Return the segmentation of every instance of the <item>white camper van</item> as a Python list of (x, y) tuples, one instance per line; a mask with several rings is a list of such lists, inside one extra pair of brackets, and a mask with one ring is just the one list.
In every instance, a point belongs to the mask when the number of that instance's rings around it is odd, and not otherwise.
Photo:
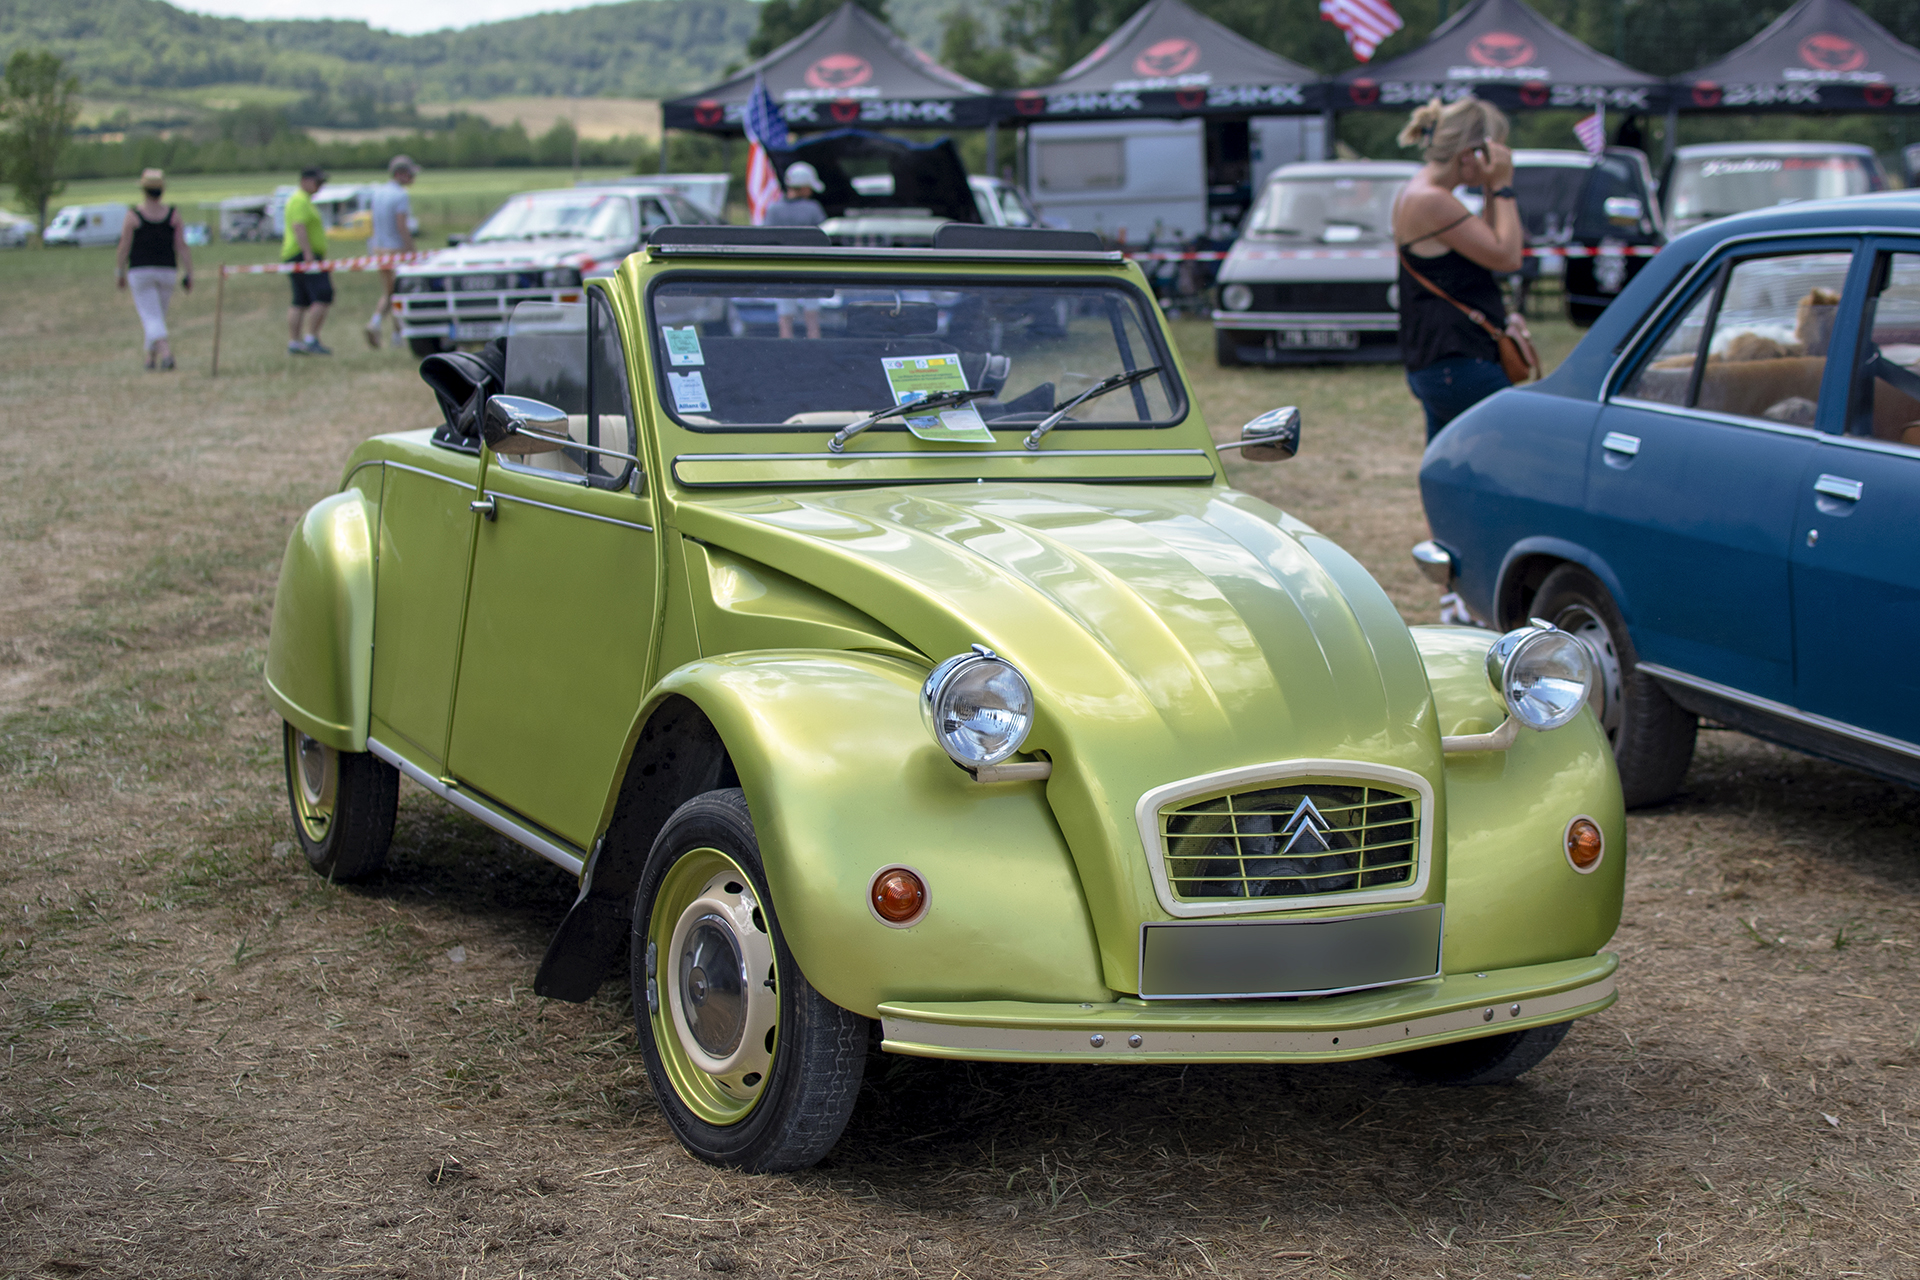
[(1261, 190), (1268, 175), (1280, 165), (1320, 157), (1325, 147), (1324, 124), (1317, 116), (1258, 117), (1227, 128), (1195, 118), (1180, 120), (1143, 119), (1031, 124), (1027, 131), (1029, 188), (1049, 224), (1095, 232), (1116, 241), (1169, 243), (1206, 236), (1230, 238), (1252, 194)]
[(97, 246), (117, 244), (129, 206), (124, 203), (102, 203), (87, 205), (71, 205), (61, 208), (48, 223), (42, 237), (44, 245)]

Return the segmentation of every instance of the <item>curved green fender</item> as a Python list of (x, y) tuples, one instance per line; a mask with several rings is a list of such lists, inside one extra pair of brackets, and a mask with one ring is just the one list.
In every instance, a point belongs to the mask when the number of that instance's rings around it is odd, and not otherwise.
[[(1444, 969), (1449, 972), (1488, 971), (1597, 953), (1616, 931), (1621, 915), (1626, 848), (1624, 810), (1611, 747), (1590, 710), (1566, 726), (1544, 733), (1523, 729), (1508, 750), (1448, 755), (1445, 773), (1448, 816)], [(1485, 657), (1493, 635), (1468, 628), (1413, 627), (1411, 633), (1426, 665), (1443, 735), (1482, 733), (1499, 726), (1506, 712), (1485, 675)], [(1577, 872), (1565, 857), (1564, 838), (1568, 822), (1582, 814), (1598, 823), (1605, 841), (1602, 862), (1589, 874)]]
[[(978, 784), (946, 758), (923, 726), (916, 701), (926, 671), (905, 660), (856, 651), (777, 650), (694, 661), (665, 677), (641, 720), (662, 697), (677, 693), (697, 703), (719, 732), (749, 801), (780, 927), (804, 972), (826, 999), (871, 1017), (887, 999), (1109, 1001), (1095, 937), (1071, 854), (1044, 799), (1044, 783)], [(897, 863), (915, 868), (928, 885), (930, 908), (920, 922), (905, 929), (883, 925), (866, 903), (874, 873)]]
[(341, 751), (365, 752), (368, 727), (374, 600), (373, 532), (378, 516), (361, 490), (349, 489), (322, 500), (307, 512), (290, 537), (276, 591), (266, 668), (268, 696), (283, 718), (318, 740)]

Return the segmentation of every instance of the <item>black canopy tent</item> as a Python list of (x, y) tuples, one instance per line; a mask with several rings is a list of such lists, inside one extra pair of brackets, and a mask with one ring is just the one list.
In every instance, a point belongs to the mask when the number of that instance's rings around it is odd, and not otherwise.
[(1318, 72), (1279, 56), (1176, 0), (1149, 0), (1131, 18), (1051, 85), (1018, 91), (1011, 100), (1020, 121), (1172, 117), (1219, 114), (1244, 116), (1318, 113), (1326, 90)]
[(796, 132), (882, 126), (925, 128), (985, 127), (1005, 113), (1005, 101), (984, 86), (941, 66), (851, 0), (802, 34), (718, 85), (663, 104), (664, 127), (735, 136), (743, 134), (743, 117), (757, 77), (762, 77), (789, 130)]
[(1664, 111), (1671, 93), (1667, 82), (1603, 55), (1547, 21), (1521, 0), (1474, 0), (1437, 28), (1421, 47), (1379, 65), (1354, 69), (1339, 76), (1329, 96), (1329, 109), (1406, 111), (1437, 96), (1449, 102), (1471, 94), (1509, 111), (1524, 109), (1592, 109), (1597, 106), (1629, 115)]
[(1903, 43), (1847, 0), (1800, 0), (1756, 36), (1713, 63), (1675, 78), (1674, 109), (1685, 112), (1864, 112), (1920, 110), (1920, 50)]
[[(951, 138), (918, 144), (871, 131), (848, 129), (813, 135), (787, 149), (773, 149), (769, 156), (778, 172), (797, 160), (812, 164), (824, 184), (817, 197), (830, 217), (840, 217), (857, 208), (906, 206), (926, 209), (932, 217), (977, 224), (981, 218), (962, 162)], [(894, 181), (886, 195), (868, 198), (855, 189), (847, 161), (883, 162)]]

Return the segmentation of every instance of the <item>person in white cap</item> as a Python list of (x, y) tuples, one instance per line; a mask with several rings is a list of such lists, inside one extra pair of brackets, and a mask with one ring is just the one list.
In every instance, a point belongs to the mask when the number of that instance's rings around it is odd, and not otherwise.
[[(375, 190), (372, 199), (372, 225), (368, 246), (370, 253), (413, 252), (415, 245), (410, 223), (410, 198), (406, 189), (417, 177), (418, 168), (407, 155), (393, 156), (389, 163), (390, 181)], [(371, 318), (364, 329), (369, 346), (378, 350), (386, 318), (391, 315), (396, 273), (393, 266), (380, 267), (382, 294)], [(394, 316), (392, 344), (397, 347), (401, 341), (400, 317)]]
[[(810, 163), (799, 161), (788, 166), (784, 173), (785, 198), (768, 207), (763, 223), (768, 226), (818, 226), (827, 219), (826, 211), (815, 197), (822, 187), (818, 173)], [(776, 305), (780, 337), (793, 337), (793, 316), (804, 310), (807, 337), (817, 339), (820, 335), (820, 310), (817, 302), (804, 305), (792, 299), (780, 299)]]

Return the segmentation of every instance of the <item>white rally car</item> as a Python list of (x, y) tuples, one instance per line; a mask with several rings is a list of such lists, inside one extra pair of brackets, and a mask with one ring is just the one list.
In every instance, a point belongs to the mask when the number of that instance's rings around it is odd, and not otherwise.
[(504, 334), (508, 313), (522, 301), (578, 303), (583, 278), (610, 275), (653, 229), (666, 224), (710, 224), (719, 220), (686, 198), (669, 179), (657, 183), (633, 182), (520, 193), (510, 198), (461, 243), (397, 270), (396, 299), (405, 338), (414, 354), (424, 356), (461, 344), (485, 342)]

